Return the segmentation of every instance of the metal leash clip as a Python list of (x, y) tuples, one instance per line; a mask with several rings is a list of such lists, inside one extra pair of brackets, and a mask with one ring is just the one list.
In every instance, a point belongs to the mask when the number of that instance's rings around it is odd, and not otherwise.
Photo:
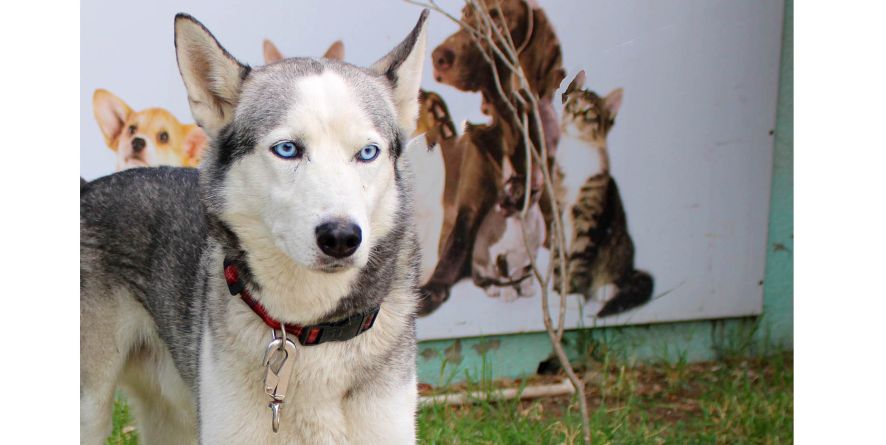
[(280, 409), (284, 401), (295, 360), (296, 346), (291, 340), (287, 339), (285, 329), (281, 329), (282, 336), (278, 338), (275, 330), (272, 330), (272, 340), (267, 346), (263, 361), (263, 365), (266, 370), (264, 382), (264, 390), (271, 400), (268, 407), (272, 409), (272, 429), (274, 433), (278, 432), (280, 421)]

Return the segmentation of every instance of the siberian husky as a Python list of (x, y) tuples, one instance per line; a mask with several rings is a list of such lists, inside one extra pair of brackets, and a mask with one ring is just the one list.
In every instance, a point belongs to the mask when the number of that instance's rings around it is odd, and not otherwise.
[(416, 123), (425, 40), (426, 10), (406, 39), (370, 68), (359, 68), (337, 60), (294, 58), (255, 68), (238, 63), (196, 19), (182, 13), (175, 18), (175, 51), (194, 118), (211, 140), (200, 169), (142, 168), (129, 170), (89, 182), (81, 190), (81, 357), (80, 386), (82, 443), (100, 444), (110, 432), (115, 387), (122, 386), (135, 410), (139, 435), (147, 444), (212, 443), (414, 443), (417, 398), (414, 319), (419, 255), (411, 212), (410, 172), (402, 155)]

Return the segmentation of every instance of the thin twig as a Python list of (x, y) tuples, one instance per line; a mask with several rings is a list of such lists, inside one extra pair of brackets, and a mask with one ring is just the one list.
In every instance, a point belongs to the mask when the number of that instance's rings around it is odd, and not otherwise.
[[(519, 215), (524, 244), (529, 257), (533, 275), (541, 284), (542, 318), (556, 355), (578, 395), (585, 443), (591, 443), (587, 402), (584, 385), (571, 366), (562, 344), (565, 325), (566, 299), (566, 239), (552, 174), (549, 167), (549, 159), (541, 117), (538, 97), (532, 90), (519, 61), (519, 53), (507, 28), (500, 1), (495, 0), (503, 27), (497, 26), (484, 5), (477, 0), (466, 0), (467, 5), (472, 8), (479, 18), (476, 27), (468, 24), (439, 7), (434, 0), (426, 1), (404, 0), (408, 3), (429, 8), (445, 16), (457, 24), (468, 33), (483, 58), (490, 67), (496, 91), (502, 104), (506, 106), (511, 116), (505, 122), (518, 131), (523, 140), (526, 153), (526, 184), (523, 208)], [(550, 259), (546, 272), (542, 273), (536, 260), (536, 252), (532, 247), (525, 229), (530, 199), (533, 161), (540, 166), (544, 182), (544, 194), (551, 204), (553, 217), (550, 251), (558, 253)], [(556, 328), (551, 317), (549, 303), (549, 287), (556, 262), (560, 265), (559, 313)], [(507, 89), (503, 86), (497, 63), (508, 69), (510, 77)], [(531, 117), (531, 124), (538, 141), (533, 140), (529, 121)]]
[[(509, 95), (505, 94), (500, 84), (500, 78), (495, 64), (487, 55), (485, 49), (479, 42), (475, 42), (486, 60), (492, 68), (496, 87), (502, 99), (509, 107), (514, 118), (514, 122), (520, 126), (515, 107), (507, 100), (514, 96), (521, 102), (521, 106), (525, 106), (522, 92), (528, 97), (533, 111), (533, 121), (539, 140), (541, 156), (542, 171), (554, 215), (554, 237), (556, 241), (556, 245), (565, 246), (565, 235), (560, 218), (560, 214), (553, 185), (548, 166), (546, 143), (541, 123), (537, 97), (532, 91), (519, 62), (519, 56), (509, 33), (503, 33), (497, 27), (492, 24), (492, 19), (486, 9), (481, 7), (476, 0), (467, 0), (468, 4), (476, 11), (485, 27), (487, 32), (483, 33), (473, 32), (483, 36), (486, 42), (520, 81), (520, 90), (517, 94)], [(557, 327), (557, 337), (561, 340), (565, 329), (565, 302), (566, 276), (565, 249), (557, 249), (560, 265), (560, 297), (561, 301)], [(528, 135), (526, 129), (522, 128), (522, 132), (526, 141), (527, 157), (531, 159), (530, 154), (536, 154), (532, 146), (532, 140)], [(490, 29), (496, 34), (500, 43), (510, 55), (510, 60), (498, 49), (498, 45), (489, 34)], [(523, 213), (524, 217), (528, 209), (528, 194), (531, 187), (527, 187)], [(530, 184), (531, 161), (527, 168), (527, 185)], [(504, 23), (504, 18), (498, 2), (499, 13)], [(501, 35), (506, 34), (507, 38)]]

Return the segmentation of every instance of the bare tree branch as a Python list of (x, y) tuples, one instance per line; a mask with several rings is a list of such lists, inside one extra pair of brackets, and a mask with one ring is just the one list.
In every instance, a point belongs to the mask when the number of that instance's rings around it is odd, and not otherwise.
[[(540, 284), (543, 322), (557, 357), (578, 395), (585, 443), (591, 444), (588, 408), (584, 385), (571, 366), (562, 344), (565, 327), (566, 297), (566, 239), (549, 160), (539, 106), (539, 97), (533, 92), (520, 63), (519, 50), (514, 43), (507, 26), (500, 0), (495, 0), (495, 7), (499, 12), (500, 25), (496, 24), (483, 2), (476, 0), (465, 0), (479, 18), (475, 27), (459, 19), (438, 6), (434, 0), (423, 1), (404, 0), (408, 3), (428, 8), (443, 15), (467, 31), (484, 60), (489, 65), (500, 102), (506, 106), (511, 116), (501, 116), (520, 133), (526, 152), (526, 179), (523, 206), (519, 214), (524, 245), (530, 260), (533, 275)], [(544, 182), (544, 195), (550, 201), (554, 217), (551, 225), (550, 250), (557, 255), (551, 255), (546, 272), (542, 273), (528, 237), (526, 219), (530, 205), (533, 163), (539, 165)], [(551, 316), (549, 302), (549, 290), (556, 263), (559, 264), (559, 309), (556, 327)], [(511, 77), (504, 86), (498, 68), (499, 64), (508, 70)], [(537, 142), (531, 137), (534, 131)], [(531, 7), (528, 14), (533, 14)]]

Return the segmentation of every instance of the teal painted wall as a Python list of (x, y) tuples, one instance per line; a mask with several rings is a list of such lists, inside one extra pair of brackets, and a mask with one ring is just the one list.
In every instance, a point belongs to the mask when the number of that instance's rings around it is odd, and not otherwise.
[[(603, 344), (612, 357), (623, 362), (675, 360), (700, 361), (738, 353), (749, 354), (764, 354), (774, 349), (793, 350), (793, 1), (787, 0), (785, 8), (777, 118), (774, 140), (774, 157), (763, 311), (761, 317), (606, 328), (568, 332), (565, 339), (570, 355), (576, 357), (591, 344)], [(535, 333), (419, 342), (418, 373), (421, 382), (437, 385), (464, 380), (468, 376), (476, 380), (484, 370), (487, 377), (495, 378), (524, 376), (535, 372), (539, 363), (549, 357), (552, 351), (547, 333)]]

